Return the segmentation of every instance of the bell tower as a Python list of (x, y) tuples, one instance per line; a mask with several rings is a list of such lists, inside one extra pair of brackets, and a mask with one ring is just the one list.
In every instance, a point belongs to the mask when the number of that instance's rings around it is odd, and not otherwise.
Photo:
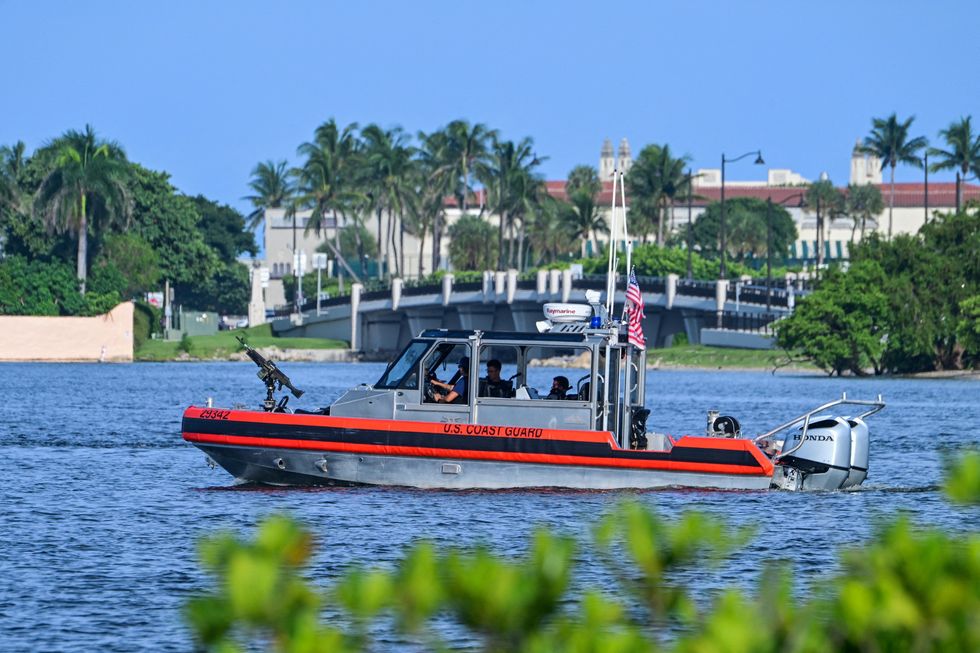
[(600, 181), (611, 181), (613, 177), (613, 172), (615, 168), (614, 154), (612, 145), (610, 139), (605, 139), (601, 150), (599, 166), (599, 177)]

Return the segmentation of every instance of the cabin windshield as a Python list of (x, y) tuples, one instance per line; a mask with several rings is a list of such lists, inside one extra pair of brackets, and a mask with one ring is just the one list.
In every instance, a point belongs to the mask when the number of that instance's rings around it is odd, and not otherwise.
[(376, 388), (392, 389), (396, 388), (415, 389), (419, 387), (418, 373), (419, 369), (418, 363), (432, 344), (431, 341), (414, 340), (402, 352), (397, 359), (391, 363), (386, 371), (374, 386)]

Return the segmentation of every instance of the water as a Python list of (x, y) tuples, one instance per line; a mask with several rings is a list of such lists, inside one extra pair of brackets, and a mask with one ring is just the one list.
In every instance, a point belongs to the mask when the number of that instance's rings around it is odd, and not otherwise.
[[(700, 431), (708, 407), (738, 416), (746, 430), (756, 432), (847, 391), (850, 396), (870, 398), (883, 392), (889, 408), (871, 419), (871, 477), (858, 492), (809, 494), (672, 490), (635, 493), (543, 491), (460, 492), (375, 488), (278, 489), (233, 487), (229, 475), (206, 467), (203, 454), (180, 439), (180, 416), (184, 406), (213, 397), (217, 406), (262, 399), (262, 388), (250, 363), (108, 365), (0, 364), (8, 391), (0, 431), (0, 457), (6, 471), (0, 501), (0, 650), (188, 651), (192, 644), (179, 612), (187, 597), (210, 583), (196, 564), (195, 542), (220, 527), (247, 532), (266, 514), (288, 510), (315, 532), (319, 547), (309, 576), (324, 587), (352, 563), (394, 565), (406, 546), (423, 538), (460, 546), (484, 541), (500, 554), (520, 555), (535, 525), (545, 524), (576, 537), (582, 545), (578, 575), (583, 586), (609, 587), (609, 578), (588, 553), (589, 526), (625, 496), (633, 496), (669, 517), (694, 507), (723, 517), (732, 525), (758, 525), (754, 542), (717, 572), (686, 575), (698, 595), (731, 583), (750, 588), (757, 577), (759, 560), (775, 557), (792, 559), (804, 593), (836, 568), (836, 550), (868, 541), (878, 520), (904, 510), (919, 523), (958, 533), (976, 529), (978, 509), (952, 507), (939, 492), (946, 454), (976, 442), (980, 413), (980, 383), (975, 380), (829, 379), (821, 376), (736, 372), (654, 371), (648, 374), (649, 429), (676, 433)], [(344, 388), (379, 377), (382, 364), (286, 364), (284, 368), (308, 395), (294, 405), (310, 408), (331, 402)], [(382, 649), (402, 647), (382, 638)]]

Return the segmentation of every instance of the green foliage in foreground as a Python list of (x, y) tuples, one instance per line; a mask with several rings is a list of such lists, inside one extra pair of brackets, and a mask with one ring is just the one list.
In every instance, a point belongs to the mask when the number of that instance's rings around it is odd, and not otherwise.
[[(793, 595), (790, 570), (774, 563), (764, 567), (756, 592), (729, 589), (716, 596), (711, 606), (700, 606), (675, 579), (676, 572), (718, 562), (743, 547), (750, 534), (730, 532), (715, 518), (691, 512), (672, 523), (631, 502), (601, 520), (595, 530), (595, 551), (620, 585), (615, 593), (587, 590), (577, 600), (567, 596), (577, 559), (573, 540), (539, 528), (523, 559), (506, 559), (485, 549), (438, 549), (430, 543), (416, 544), (393, 570), (351, 569), (323, 594), (302, 577), (314, 546), (312, 535), (289, 517), (266, 519), (254, 540), (244, 542), (228, 532), (207, 538), (200, 547), (202, 564), (219, 579), (216, 589), (189, 600), (185, 614), (202, 650), (229, 652), (261, 647), (283, 652), (356, 651), (371, 650), (370, 626), (379, 620), (392, 624), (404, 638), (431, 650), (449, 650), (433, 628), (434, 620), (455, 622), (480, 640), (483, 651), (592, 652), (673, 651), (683, 653), (725, 651), (736, 653), (855, 651), (980, 651), (980, 534), (955, 538), (937, 531), (920, 531), (903, 517), (880, 527), (873, 543), (843, 552), (841, 573), (824, 585), (827, 590), (803, 601)], [(954, 500), (980, 504), (980, 452), (964, 455), (948, 486)], [(321, 619), (327, 607), (338, 619), (329, 625)]]
[(219, 332), (213, 335), (199, 336), (186, 336), (180, 341), (146, 340), (134, 352), (134, 359), (145, 361), (163, 361), (176, 359), (182, 352), (193, 358), (204, 359), (227, 359), (243, 349), (235, 336), (244, 337), (250, 346), (257, 348), (275, 347), (279, 349), (334, 349), (348, 347), (346, 342), (336, 340), (316, 338), (283, 338), (274, 336), (270, 325), (266, 324), (261, 326)]

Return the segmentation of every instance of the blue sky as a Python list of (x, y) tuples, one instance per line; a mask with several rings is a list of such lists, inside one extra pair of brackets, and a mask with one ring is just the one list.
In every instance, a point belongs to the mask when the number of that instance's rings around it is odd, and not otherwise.
[[(732, 157), (760, 147), (769, 166), (791, 168), (813, 179), (826, 170), (835, 182), (846, 184), (852, 143), (868, 131), (872, 116), (916, 116), (913, 132), (937, 141), (937, 130), (970, 113), (980, 124), (980, 86), (974, 77), (980, 56), (980, 4), (973, 2), (615, 2), (217, 2), (61, 2), (0, 0), (1, 60), (0, 145), (24, 139), (30, 150), (66, 130), (92, 123), (101, 135), (121, 142), (132, 160), (170, 173), (177, 188), (244, 208), (250, 170), (260, 160), (286, 158), (296, 163), (295, 150), (325, 118), (430, 131), (458, 117), (486, 123), (509, 138), (533, 137), (548, 179), (564, 178), (576, 163), (596, 164), (603, 139), (629, 138), (635, 154), (644, 144), (668, 142), (676, 152), (691, 155), (693, 167), (717, 167), (722, 151)], [(730, 179), (762, 178), (749, 159), (729, 168)], [(898, 179), (919, 180), (920, 172), (900, 169)]]

